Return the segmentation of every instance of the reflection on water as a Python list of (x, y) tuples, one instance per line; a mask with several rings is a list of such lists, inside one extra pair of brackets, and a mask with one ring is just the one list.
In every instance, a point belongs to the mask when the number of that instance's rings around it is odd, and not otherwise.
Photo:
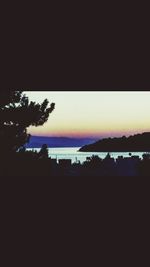
[[(64, 147), (66, 148), (49, 148), (49, 157), (56, 159), (71, 159), (72, 161), (72, 163), (78, 161), (80, 161), (82, 164), (86, 159), (86, 157), (89, 157), (93, 155), (97, 155), (101, 158), (103, 159), (106, 157), (107, 153), (105, 152), (79, 152), (77, 151), (81, 148), (79, 147), (74, 147), (70, 148)], [(129, 153), (127, 152), (111, 152), (110, 154), (115, 160), (118, 156), (129, 157)], [(142, 158), (143, 153), (146, 153), (144, 152), (131, 152), (132, 155), (136, 155)], [(41, 149), (37, 148), (36, 150), (36, 148), (34, 150), (38, 151)], [(26, 149), (29, 150), (33, 150), (31, 149)]]

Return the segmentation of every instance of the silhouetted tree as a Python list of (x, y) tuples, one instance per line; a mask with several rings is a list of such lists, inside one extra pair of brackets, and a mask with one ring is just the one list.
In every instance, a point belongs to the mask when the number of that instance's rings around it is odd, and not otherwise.
[(46, 144), (43, 144), (41, 149), (39, 153), (39, 158), (44, 159), (48, 158), (48, 148)]
[(140, 175), (148, 176), (149, 178), (150, 174), (150, 154), (148, 153), (144, 153), (142, 156), (143, 159), (139, 162), (138, 166), (138, 170)]
[(50, 113), (54, 110), (55, 104), (51, 103), (48, 107), (49, 102), (46, 98), (41, 105), (32, 101), (29, 101), (28, 97), (24, 94), (22, 90), (17, 91), (3, 90), (0, 94), (0, 149), (2, 153), (10, 153), (15, 152), (26, 143), (29, 142), (30, 135), (27, 132), (27, 128), (32, 125), (33, 126), (39, 126), (44, 124), (48, 119)]
[(91, 168), (92, 168), (92, 169), (100, 166), (102, 162), (102, 160), (99, 156), (95, 155), (90, 156), (92, 157), (87, 157), (87, 160), (83, 163), (84, 167)]
[(106, 159), (110, 159), (111, 158), (110, 153), (107, 153), (106, 157), (104, 158)]
[(150, 153), (145, 153), (142, 155), (143, 159), (143, 160), (147, 161), (145, 160), (150, 160)]

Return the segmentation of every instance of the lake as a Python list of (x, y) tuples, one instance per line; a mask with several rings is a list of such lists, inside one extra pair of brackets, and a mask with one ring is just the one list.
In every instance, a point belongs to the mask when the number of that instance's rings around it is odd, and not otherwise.
[[(86, 157), (90, 157), (93, 155), (97, 155), (101, 158), (103, 159), (106, 157), (107, 153), (105, 152), (79, 152), (77, 151), (81, 148), (79, 147), (72, 147), (66, 148), (68, 147), (63, 148), (59, 147), (61, 148), (56, 147), (58, 148), (50, 148), (48, 149), (49, 153), (49, 157), (53, 158), (54, 159), (71, 159), (72, 161), (72, 163), (79, 161), (82, 163), (86, 160)], [(127, 152), (112, 152), (110, 153), (111, 157), (112, 157), (116, 159), (119, 156), (128, 157), (129, 155), (129, 153)], [(142, 158), (143, 153), (146, 153), (144, 152), (131, 152), (132, 155), (136, 155)], [(33, 150), (40, 151), (40, 148), (34, 148)], [(28, 150), (32, 150), (33, 149), (26, 149)]]

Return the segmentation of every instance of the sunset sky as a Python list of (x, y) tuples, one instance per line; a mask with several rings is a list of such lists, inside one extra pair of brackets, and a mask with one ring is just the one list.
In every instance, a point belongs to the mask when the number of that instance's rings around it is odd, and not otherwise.
[(127, 91), (109, 92), (79, 91), (72, 92), (64, 91), (43, 91), (39, 92), (33, 91), (25, 92), (29, 99), (41, 103), (46, 97), (50, 103), (54, 102), (56, 106), (54, 111), (50, 115), (48, 121), (43, 126), (37, 127), (30, 127), (27, 131), (33, 135), (48, 136), (84, 137), (94, 137), (98, 138), (105, 137), (128, 135), (150, 131), (150, 92), (137, 92)]

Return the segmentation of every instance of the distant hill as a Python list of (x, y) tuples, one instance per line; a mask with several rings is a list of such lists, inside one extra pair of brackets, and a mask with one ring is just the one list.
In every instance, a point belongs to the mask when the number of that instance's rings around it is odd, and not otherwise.
[(122, 136), (124, 137), (118, 138), (106, 138), (98, 141), (92, 144), (88, 144), (82, 147), (79, 151), (88, 152), (149, 152), (150, 150), (150, 132), (145, 132), (145, 133), (133, 135), (128, 137)]
[(80, 147), (85, 145), (86, 144), (90, 144), (96, 141), (96, 139), (92, 138), (77, 138), (59, 137), (47, 137), (35, 136), (31, 136), (30, 141), (27, 145), (26, 143), (26, 148), (42, 148), (40, 147), (44, 144), (47, 144), (49, 148), (50, 147)]

